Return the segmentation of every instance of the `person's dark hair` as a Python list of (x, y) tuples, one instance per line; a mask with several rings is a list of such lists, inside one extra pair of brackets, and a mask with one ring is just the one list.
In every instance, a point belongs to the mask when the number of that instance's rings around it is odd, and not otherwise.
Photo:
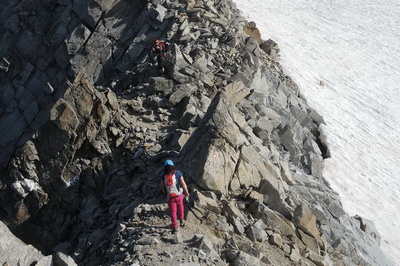
[(176, 169), (175, 170), (175, 166), (171, 165), (165, 165), (164, 168), (164, 173), (165, 175), (172, 174), (174, 173)]

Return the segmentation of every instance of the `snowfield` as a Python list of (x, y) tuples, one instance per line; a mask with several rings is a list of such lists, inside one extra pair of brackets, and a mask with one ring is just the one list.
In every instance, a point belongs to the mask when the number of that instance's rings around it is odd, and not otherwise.
[[(281, 50), (281, 62), (285, 71), (298, 85), (308, 101), (325, 119), (327, 136), (332, 158), (325, 160), (324, 176), (341, 196), (345, 209), (352, 215), (357, 214), (373, 221), (382, 237), (382, 249), (395, 265), (400, 265), (400, 89), (400, 0), (385, 0), (381, 1), (363, 0), (346, 1), (342, 0), (301, 0), (297, 1), (279, 0), (261, 0), (255, 1), (235, 0), (238, 7), (249, 21), (255, 21), (265, 40), (270, 38), (277, 42)], [(325, 86), (320, 86), (320, 81), (324, 81)]]

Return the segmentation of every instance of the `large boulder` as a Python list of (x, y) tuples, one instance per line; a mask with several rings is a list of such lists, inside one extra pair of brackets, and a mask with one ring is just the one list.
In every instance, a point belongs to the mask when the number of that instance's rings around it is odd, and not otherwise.
[(229, 99), (232, 104), (235, 104), (239, 102), (245, 97), (250, 94), (250, 89), (244, 85), (242, 81), (238, 80), (239, 81), (236, 81), (227, 85), (224, 89), (226, 91), (228, 99)]
[(260, 219), (259, 220), (252, 224), (246, 231), (247, 236), (253, 241), (257, 241), (262, 242), (268, 238), (268, 236), (266, 232), (265, 233), (266, 226), (264, 222)]
[(7, 263), (10, 265), (30, 265), (34, 264), (45, 257), (42, 253), (32, 246), (26, 244), (15, 236), (8, 228), (3, 222), (0, 222), (0, 264), (3, 265)]
[(221, 209), (216, 201), (216, 200), (213, 199), (205, 196), (200, 192), (198, 191), (196, 191), (190, 194), (194, 202), (195, 206), (201, 208), (205, 210), (210, 210), (218, 214), (219, 214), (221, 213)]
[[(238, 110), (229, 104), (226, 94), (220, 93), (215, 97), (203, 119), (184, 147), (181, 153), (181, 157), (184, 158), (184, 169), (199, 186), (206, 190), (212, 190), (225, 195), (228, 191), (228, 186), (234, 174), (239, 157), (239, 153), (236, 151), (237, 147), (244, 143), (246, 140), (232, 118), (232, 114)], [(197, 169), (197, 171), (192, 170)]]
[(293, 238), (292, 237), (296, 235), (294, 225), (282, 215), (272, 210), (262, 203), (258, 201), (254, 201), (249, 207), (250, 212), (252, 213), (253, 217), (262, 219), (262, 220), (266, 225), (271, 227), (280, 232), (284, 236)]
[(195, 235), (193, 239), (192, 238), (193, 244), (193, 246), (203, 251), (211, 258), (219, 258), (218, 251), (217, 253), (213, 245), (213, 244), (210, 239), (203, 235)]
[(293, 219), (296, 226), (306, 233), (306, 234), (301, 233), (302, 237), (302, 239), (306, 239), (307, 234), (315, 238), (319, 246), (323, 249), (324, 249), (324, 242), (321, 237), (321, 234), (317, 228), (316, 219), (316, 218), (312, 211), (307, 205), (303, 204), (302, 205), (298, 205), (294, 213)]
[(53, 257), (54, 265), (57, 266), (75, 266), (77, 265), (73, 259), (71, 257), (60, 252), (57, 252)]
[(270, 39), (269, 40), (263, 41), (262, 42), (260, 45), (260, 49), (267, 53), (270, 57), (274, 58), (278, 57), (278, 54), (280, 50), (277, 44), (277, 43)]
[(262, 40), (261, 38), (261, 34), (258, 28), (257, 27), (256, 23), (254, 21), (250, 21), (252, 22), (247, 23), (243, 29), (243, 30), (246, 34), (251, 36), (255, 39), (258, 44), (261, 44)]

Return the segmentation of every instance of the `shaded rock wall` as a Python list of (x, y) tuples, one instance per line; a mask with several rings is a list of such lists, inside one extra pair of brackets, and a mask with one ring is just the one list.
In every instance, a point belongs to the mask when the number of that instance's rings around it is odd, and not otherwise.
[(103, 84), (113, 76), (130, 68), (148, 52), (147, 46), (164, 32), (169, 23), (166, 12), (159, 14), (156, 10), (147, 8), (148, 3), (144, 1), (46, 1), (45, 3), (37, 1), (9, 1), (2, 6), (0, 11), (1, 19), (2, 44), (0, 50), (0, 58), (2, 58), (2, 67), (0, 71), (1, 92), (0, 103), (0, 129), (3, 137), (0, 142), (0, 168), (4, 169), (13, 152), (25, 144), (34, 134), (50, 118), (50, 110), (58, 99), (62, 97), (80, 71), (85, 71), (88, 78), (98, 84)]

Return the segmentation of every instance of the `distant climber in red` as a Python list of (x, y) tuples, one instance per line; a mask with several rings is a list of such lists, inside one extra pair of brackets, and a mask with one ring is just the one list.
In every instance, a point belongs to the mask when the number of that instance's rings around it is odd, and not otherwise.
[(156, 55), (157, 59), (158, 68), (160, 72), (161, 73), (165, 73), (165, 68), (164, 64), (166, 53), (167, 55), (167, 50), (166, 43), (162, 41), (157, 39), (156, 41), (155, 39), (155, 43), (152, 49), (152, 52)]

